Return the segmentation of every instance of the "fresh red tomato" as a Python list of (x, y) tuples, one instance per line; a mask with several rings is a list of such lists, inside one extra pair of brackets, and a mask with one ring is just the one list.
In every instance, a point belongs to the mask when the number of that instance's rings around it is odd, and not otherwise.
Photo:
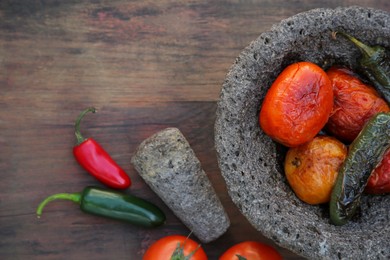
[(357, 136), (367, 121), (374, 115), (380, 112), (388, 112), (390, 109), (386, 102), (380, 96), (374, 88), (364, 83), (349, 69), (337, 67), (333, 67), (327, 71), (327, 74), (332, 83), (334, 94), (334, 106), (333, 111), (325, 128), (333, 135), (340, 140), (348, 143), (353, 141)]
[(382, 160), (379, 164), (374, 170), (370, 176), (367, 185), (365, 189), (365, 192), (372, 194), (379, 194), (390, 193), (390, 149), (388, 149), (385, 153)]
[(266, 134), (276, 141), (288, 147), (295, 147), (309, 141), (316, 136), (326, 123), (329, 117), (333, 107), (333, 91), (330, 80), (325, 72), (320, 67), (313, 63), (309, 62), (299, 62), (288, 66), (284, 69), (272, 84), (266, 95), (261, 108), (259, 119), (260, 126)]
[[(183, 260), (187, 259), (192, 260), (206, 260), (208, 259), (204, 251), (197, 242), (187, 237), (179, 235), (171, 235), (162, 238), (154, 243), (149, 247), (143, 257), (143, 260), (169, 260), (173, 259), (178, 260)], [(191, 258), (184, 258), (194, 252)], [(177, 249), (177, 253), (173, 254)], [(175, 256), (175, 258), (172, 257)]]
[(235, 245), (231, 247), (226, 251), (223, 254), (218, 260), (245, 260), (243, 259), (250, 260), (281, 260), (282, 256), (272, 247), (268, 245), (259, 242), (251, 241), (245, 241)]

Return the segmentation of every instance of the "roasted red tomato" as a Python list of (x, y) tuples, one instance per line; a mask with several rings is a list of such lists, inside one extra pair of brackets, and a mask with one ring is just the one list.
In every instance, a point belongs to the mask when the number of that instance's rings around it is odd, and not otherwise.
[(261, 108), (259, 119), (260, 125), (264, 132), (277, 142), (289, 147), (294, 147), (302, 144), (312, 139), (325, 125), (332, 110), (333, 104), (333, 92), (330, 80), (324, 71), (320, 67), (313, 63), (309, 62), (299, 62), (291, 65), (284, 69), (271, 86), (267, 93)]
[[(184, 260), (188, 259), (193, 260), (206, 260), (208, 259), (204, 251), (197, 242), (187, 237), (179, 235), (171, 235), (162, 238), (150, 246), (147, 250), (143, 257), (143, 260), (169, 260), (173, 259), (180, 260)], [(192, 255), (189, 259), (189, 255)]]
[(251, 241), (246, 241), (237, 244), (233, 246), (226, 251), (220, 256), (219, 260), (276, 260), (281, 260), (282, 256), (272, 247), (268, 245), (259, 242)]
[(365, 192), (372, 194), (379, 194), (390, 193), (390, 149), (388, 149), (385, 153), (382, 160), (372, 173), (368, 181), (367, 185), (365, 189)]
[(351, 71), (345, 68), (333, 67), (326, 72), (327, 73), (332, 83), (334, 94), (334, 106), (333, 111), (326, 126), (326, 128), (329, 132), (340, 140), (348, 143), (353, 141), (361, 130), (369, 118), (379, 112), (388, 112), (390, 109), (386, 102), (382, 99), (374, 88), (365, 84)]

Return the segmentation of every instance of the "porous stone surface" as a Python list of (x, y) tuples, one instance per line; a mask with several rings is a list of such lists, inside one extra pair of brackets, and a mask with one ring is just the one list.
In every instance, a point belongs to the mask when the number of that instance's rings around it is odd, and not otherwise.
[(330, 223), (327, 205), (314, 206), (306, 204), (298, 199), (288, 185), (283, 170), (284, 148), (278, 145), (262, 132), (258, 123), (258, 115), (264, 97), (269, 87), (281, 71), (289, 64), (299, 61), (311, 61), (326, 69), (335, 64), (345, 65), (357, 71), (357, 61), (360, 56), (359, 51), (343, 37), (332, 39), (331, 32), (335, 30), (342, 30), (370, 45), (380, 45), (390, 48), (390, 15), (385, 11), (356, 7), (311, 10), (291, 17), (274, 26), (268, 31), (263, 33), (246, 48), (237, 58), (227, 75), (223, 85), (217, 109), (217, 116), (215, 126), (215, 140), (219, 165), (231, 198), (251, 224), (258, 230), (281, 246), (287, 248), (304, 257), (311, 259), (390, 259), (390, 196), (375, 196), (363, 195), (360, 212), (354, 219), (344, 226), (335, 226)]
[(230, 225), (229, 219), (217, 195), (193, 150), (178, 128), (168, 128), (153, 135), (141, 143), (136, 152), (132, 157), (132, 163), (140, 175), (151, 188), (165, 203), (173, 212), (199, 239), (202, 243), (207, 243), (216, 239), (224, 233)]

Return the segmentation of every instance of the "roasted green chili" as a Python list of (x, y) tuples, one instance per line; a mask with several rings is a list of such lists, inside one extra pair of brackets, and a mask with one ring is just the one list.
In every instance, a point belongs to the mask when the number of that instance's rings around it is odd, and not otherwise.
[(360, 204), (360, 197), (363, 192), (372, 171), (375, 167), (382, 159), (384, 153), (390, 146), (390, 113), (379, 113), (368, 121), (362, 130), (350, 146), (347, 158), (342, 165), (338, 173), (337, 179), (331, 195), (330, 206), (330, 215), (332, 223), (336, 225), (344, 225), (353, 217)]
[(359, 63), (362, 68), (364, 73), (387, 102), (390, 103), (390, 56), (388, 50), (381, 46), (369, 46), (356, 39), (356, 38), (343, 32), (336, 32), (336, 34), (340, 34), (352, 42), (360, 51), (362, 55), (359, 61)]

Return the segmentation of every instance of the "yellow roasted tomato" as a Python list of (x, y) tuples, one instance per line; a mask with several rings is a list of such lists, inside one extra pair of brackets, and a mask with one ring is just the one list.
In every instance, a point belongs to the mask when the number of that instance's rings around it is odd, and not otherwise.
[(331, 193), (340, 167), (347, 155), (347, 149), (345, 145), (333, 137), (325, 136), (318, 136), (310, 141), (300, 146), (289, 149), (286, 156), (284, 168), (287, 179), (291, 187), (297, 196), (303, 201), (309, 204), (315, 205), (329, 202)]

